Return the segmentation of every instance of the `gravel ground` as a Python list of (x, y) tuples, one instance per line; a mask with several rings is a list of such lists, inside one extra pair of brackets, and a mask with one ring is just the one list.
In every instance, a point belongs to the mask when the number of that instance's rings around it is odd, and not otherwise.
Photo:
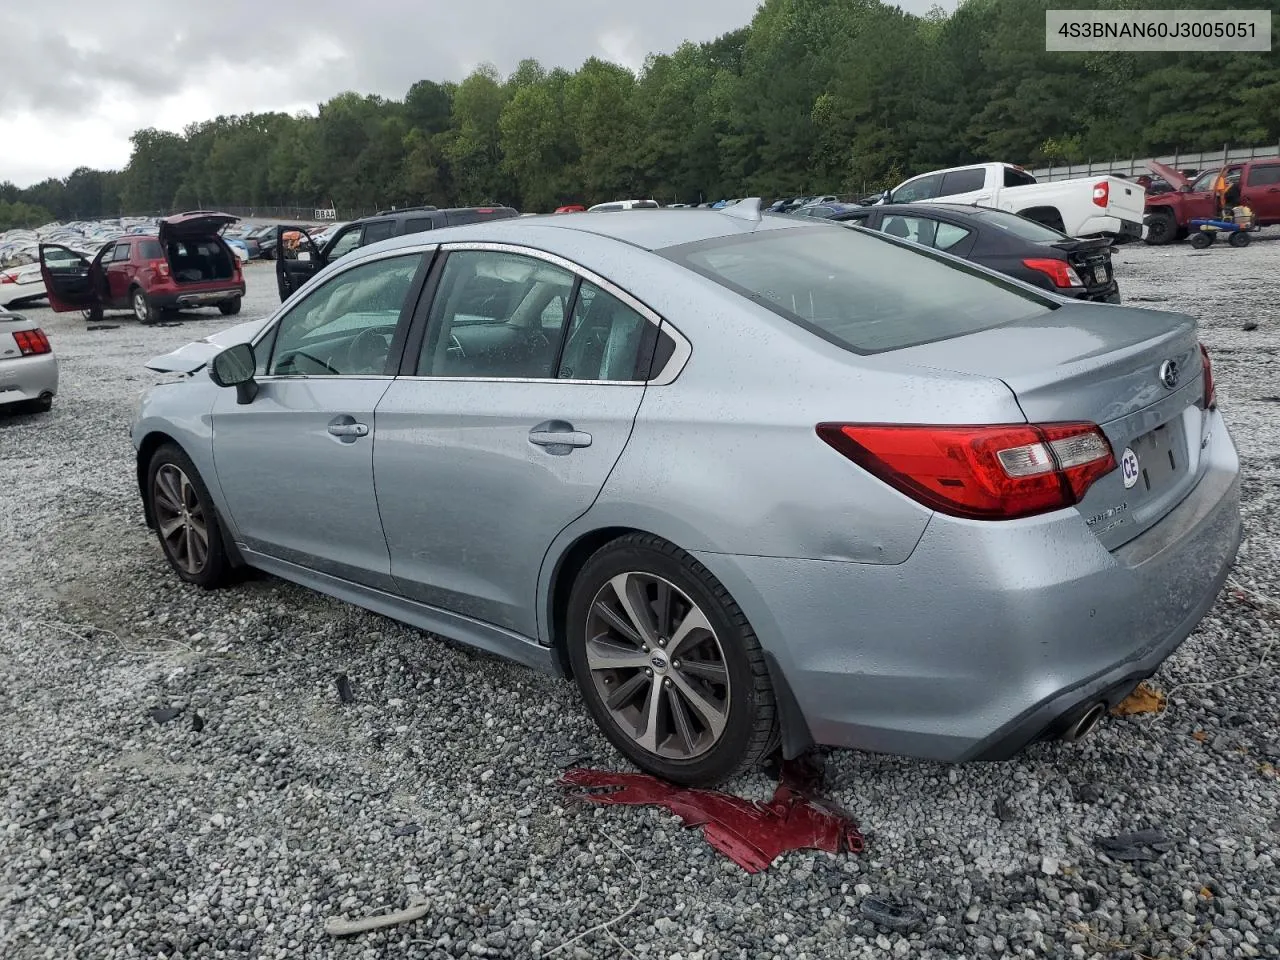
[[(1275, 278), (1280, 241), (1243, 250), (1125, 247), (1117, 255), (1125, 297), (1198, 315), (1215, 361), (1220, 399), (1244, 458), (1246, 537), (1232, 587), (1156, 679), (1172, 695), (1166, 714), (1109, 721), (1081, 746), (1037, 745), (1013, 762), (952, 767), (841, 751), (828, 759), (830, 793), (858, 815), (869, 841), (862, 857), (789, 853), (763, 874), (748, 877), (661, 809), (565, 807), (552, 781), (566, 758), (581, 750), (606, 767), (620, 766), (567, 685), (470, 652), (269, 577), (211, 594), (179, 584), (142, 521), (127, 430), (139, 393), (155, 380), (143, 360), (228, 325), (215, 311), (184, 315), (179, 326), (141, 328), (123, 313), (91, 333), (80, 318), (34, 309), (61, 357), (62, 390), (50, 415), (0, 418), (0, 956), (5, 958), (220, 957), (635, 957), (692, 960), (867, 957), (1280, 957), (1280, 685), (1274, 663), (1262, 663), (1280, 628), (1280, 610), (1248, 592), (1280, 598), (1280, 283)], [(415, 923), (339, 941), (323, 934), (324, 918), (400, 909), (420, 895), (430, 904)], [(1096, 839), (1139, 829), (1156, 829), (1168, 840), (1139, 862), (1104, 856)], [(861, 917), (867, 896), (898, 898), (920, 912), (910, 930), (888, 931)], [(243, 320), (268, 312), (276, 303), (270, 267), (253, 267)], [(733, 785), (741, 793), (766, 797), (771, 785), (760, 774)], [(148, 714), (153, 707), (183, 707), (179, 718), (162, 726)], [(356, 702), (339, 702), (335, 674), (349, 676)]]

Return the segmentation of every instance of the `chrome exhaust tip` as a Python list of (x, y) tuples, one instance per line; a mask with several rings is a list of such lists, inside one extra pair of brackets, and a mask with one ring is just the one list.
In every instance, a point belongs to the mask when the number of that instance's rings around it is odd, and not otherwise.
[(1106, 703), (1098, 702), (1089, 707), (1080, 717), (1065, 730), (1060, 739), (1065, 742), (1077, 742), (1081, 740), (1094, 730), (1106, 711)]

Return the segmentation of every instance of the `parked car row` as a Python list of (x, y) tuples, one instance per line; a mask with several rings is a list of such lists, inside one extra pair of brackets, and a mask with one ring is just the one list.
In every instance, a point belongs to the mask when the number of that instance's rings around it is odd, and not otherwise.
[[(396, 233), (331, 260), (274, 313), (150, 360), (150, 369), (186, 375), (150, 389), (131, 428), (144, 513), (177, 577), (212, 588), (253, 567), (574, 681), (588, 711), (614, 746), (640, 768), (681, 784), (712, 785), (756, 765), (778, 745), (791, 758), (816, 743), (949, 761), (1007, 758), (1035, 739), (1081, 739), (1193, 632), (1225, 581), (1241, 538), (1238, 456), (1216, 402), (1211, 364), (1190, 317), (1065, 299), (1071, 278), (1106, 299), (1109, 241), (1075, 239), (1005, 211), (955, 204), (884, 204), (855, 211), (844, 223), (761, 213), (758, 199), (721, 209), (529, 218), (481, 216), (468, 225)], [(963, 262), (954, 251), (1019, 272), (1037, 288)]]

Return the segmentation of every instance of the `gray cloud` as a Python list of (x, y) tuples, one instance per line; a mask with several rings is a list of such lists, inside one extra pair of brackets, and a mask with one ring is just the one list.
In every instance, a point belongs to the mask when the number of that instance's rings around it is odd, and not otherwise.
[[(30, 4), (6, 28), (5, 94), (0, 100), (0, 131), (8, 123), (39, 131), (41, 143), (57, 143), (59, 126), (93, 116), (123, 139), (163, 104), (169, 127), (209, 118), (209, 111), (233, 113), (312, 106), (346, 89), (400, 98), (416, 79), (458, 80), (479, 63), (491, 62), (505, 75), (524, 57), (535, 57), (547, 66), (575, 67), (590, 55), (621, 60), (637, 68), (646, 53), (672, 50), (684, 39), (706, 40), (750, 22), (757, 0), (653, 0), (620, 6), (615, 0), (325, 0), (223, 0), (215, 4), (176, 4), (155, 0), (117, 0), (105, 6), (98, 0), (64, 0), (57, 4)], [(0, 177), (37, 168), (64, 173), (92, 156), (0, 158)], [(934, 0), (900, 0), (902, 8), (922, 14)]]

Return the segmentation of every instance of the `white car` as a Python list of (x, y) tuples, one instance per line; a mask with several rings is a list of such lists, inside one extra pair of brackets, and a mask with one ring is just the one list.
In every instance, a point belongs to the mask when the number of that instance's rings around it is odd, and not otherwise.
[(29, 263), (0, 269), (0, 307), (7, 308), (15, 307), (46, 296), (46, 290), (39, 262)]
[(1036, 221), (1074, 237), (1110, 236), (1125, 240), (1142, 237), (1146, 190), (1141, 185), (1119, 177), (1101, 176), (1040, 183), (1029, 173), (1013, 164), (992, 162), (932, 171), (910, 179), (883, 195), (881, 203), (900, 203), (931, 201), (970, 204), (1009, 211)]
[(50, 409), (58, 387), (58, 363), (47, 337), (35, 322), (15, 313), (0, 310), (0, 411), (8, 412), (16, 407), (45, 412)]
[(661, 206), (654, 200), (642, 200), (628, 199), (598, 204), (588, 208), (588, 212), (607, 212), (638, 209), (657, 209)]

